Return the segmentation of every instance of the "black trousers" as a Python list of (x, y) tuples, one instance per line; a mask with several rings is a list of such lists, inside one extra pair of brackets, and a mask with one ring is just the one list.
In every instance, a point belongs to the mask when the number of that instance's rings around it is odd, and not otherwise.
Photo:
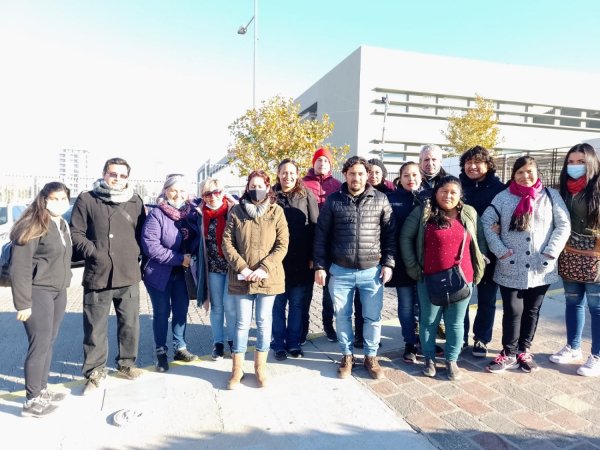
[(535, 334), (538, 322), (540, 309), (542, 305), (544, 297), (550, 285), (543, 285), (538, 287), (521, 290), (500, 286), (500, 290), (503, 301), (502, 342), (505, 353), (513, 355), (526, 350), (530, 348)]
[(134, 366), (138, 352), (140, 328), (139, 323), (139, 282), (134, 285), (114, 289), (94, 290), (84, 289), (83, 316), (84, 339), (83, 343), (84, 353), (84, 362), (82, 370), (85, 377), (89, 377), (94, 370), (105, 368), (108, 356), (108, 322), (111, 305), (113, 304), (117, 318), (117, 330), (118, 352), (116, 359), (117, 367)]
[(55, 291), (32, 286), (32, 315), (23, 323), (28, 339), (29, 346), (24, 366), (24, 370), (26, 389), (26, 398), (30, 399), (39, 396), (42, 390), (46, 389), (53, 350), (53, 346), (65, 313), (67, 300), (66, 289)]

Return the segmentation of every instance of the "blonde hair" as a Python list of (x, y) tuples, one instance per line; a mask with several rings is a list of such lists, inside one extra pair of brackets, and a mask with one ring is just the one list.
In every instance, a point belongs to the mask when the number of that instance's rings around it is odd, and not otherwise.
[(206, 192), (210, 192), (216, 190), (221, 190), (224, 188), (221, 184), (220, 180), (219, 180), (215, 178), (207, 178), (202, 184), (201, 190), (201, 194), (204, 194)]

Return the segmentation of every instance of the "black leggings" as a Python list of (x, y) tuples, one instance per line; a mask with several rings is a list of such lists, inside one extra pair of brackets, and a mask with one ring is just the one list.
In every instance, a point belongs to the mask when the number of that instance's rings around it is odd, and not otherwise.
[(540, 309), (545, 295), (550, 285), (543, 285), (537, 287), (521, 290), (500, 286), (500, 290), (503, 301), (503, 315), (502, 326), (503, 330), (502, 339), (502, 344), (506, 355), (514, 355), (530, 348), (534, 337), (538, 322)]
[(54, 291), (33, 286), (32, 291), (32, 314), (24, 324), (28, 339), (29, 345), (28, 351), (24, 366), (27, 400), (39, 396), (42, 390), (46, 389), (53, 350), (53, 345), (56, 338), (65, 313), (67, 299), (66, 290)]

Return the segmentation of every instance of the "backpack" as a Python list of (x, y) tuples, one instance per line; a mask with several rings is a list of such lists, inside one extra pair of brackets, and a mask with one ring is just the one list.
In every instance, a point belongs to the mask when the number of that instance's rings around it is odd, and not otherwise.
[(12, 253), (12, 248), (13, 244), (11, 240), (2, 245), (0, 256), (0, 286), (5, 287), (11, 287), (10, 273), (9, 272)]

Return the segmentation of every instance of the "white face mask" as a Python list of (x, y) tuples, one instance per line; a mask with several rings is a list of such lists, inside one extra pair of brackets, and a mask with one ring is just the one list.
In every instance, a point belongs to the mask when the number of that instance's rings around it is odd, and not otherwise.
[(61, 216), (69, 210), (70, 204), (68, 200), (48, 200), (46, 208), (52, 216), (56, 217)]
[(171, 200), (167, 200), (167, 203), (173, 207), (177, 209), (179, 209), (185, 204), (185, 200), (183, 199), (178, 202), (175, 202)]

